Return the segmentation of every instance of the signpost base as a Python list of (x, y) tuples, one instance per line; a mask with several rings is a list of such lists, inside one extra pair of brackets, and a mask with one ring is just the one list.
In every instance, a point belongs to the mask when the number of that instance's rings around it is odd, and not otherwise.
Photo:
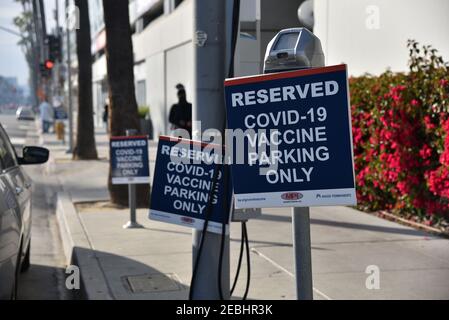
[(123, 224), (123, 228), (126, 229), (132, 229), (145, 228), (142, 225), (136, 222), (128, 221), (124, 226)]
[(144, 227), (138, 223), (137, 224), (136, 213), (136, 189), (135, 191), (136, 186), (134, 184), (130, 184), (128, 185), (129, 197), (130, 217), (130, 221), (122, 227), (125, 229), (142, 228)]

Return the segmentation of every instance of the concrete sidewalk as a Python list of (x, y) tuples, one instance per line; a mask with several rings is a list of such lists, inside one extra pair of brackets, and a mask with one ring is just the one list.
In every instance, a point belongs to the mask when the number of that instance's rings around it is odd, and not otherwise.
[[(133, 230), (122, 230), (122, 225), (128, 221), (129, 211), (108, 206), (101, 200), (107, 200), (108, 148), (107, 135), (99, 130), (97, 137), (97, 144), (101, 161), (72, 161), (65, 152), (66, 147), (55, 141), (53, 135), (43, 135), (43, 143), (51, 150), (52, 158), (48, 165), (48, 173), (58, 177), (64, 191), (58, 198), (58, 216), (68, 262), (80, 266), (83, 283), (82, 287), (84, 295), (90, 299), (186, 299), (192, 270), (191, 229), (147, 220), (148, 210), (138, 210), (138, 220), (146, 228)], [(345, 207), (311, 208), (312, 235), (312, 250), (315, 299), (449, 299), (449, 240), (440, 238)], [(248, 223), (251, 253), (251, 285), (249, 299), (295, 299), (295, 290), (290, 213), (289, 209), (263, 209), (263, 216)], [(235, 273), (240, 243), (240, 225), (234, 222), (231, 227), (231, 280)], [(380, 290), (370, 290), (366, 288), (367, 266), (376, 265), (380, 271)], [(246, 267), (244, 263), (241, 272), (241, 279), (234, 295), (237, 299), (243, 293), (246, 280)], [(153, 171), (156, 149), (156, 143), (150, 143), (150, 166)]]

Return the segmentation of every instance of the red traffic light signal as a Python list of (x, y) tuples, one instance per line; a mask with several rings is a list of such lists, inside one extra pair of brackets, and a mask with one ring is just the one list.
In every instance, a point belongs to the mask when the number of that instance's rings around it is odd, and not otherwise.
[(54, 62), (50, 60), (46, 60), (45, 63), (45, 67), (47, 70), (51, 70), (54, 66)]

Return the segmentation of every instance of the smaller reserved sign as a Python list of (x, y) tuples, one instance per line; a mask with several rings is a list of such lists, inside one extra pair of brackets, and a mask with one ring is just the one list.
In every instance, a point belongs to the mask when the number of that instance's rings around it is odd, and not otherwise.
[[(156, 161), (152, 193), (149, 218), (153, 220), (185, 226), (202, 230), (207, 216), (208, 218), (208, 232), (221, 233), (223, 228), (223, 224), (228, 225), (230, 204), (232, 198), (231, 185), (227, 186), (227, 197), (225, 197), (225, 190), (223, 172), (223, 166), (216, 163), (221, 163), (221, 155), (214, 153), (214, 149), (203, 143), (164, 136), (160, 136)], [(219, 170), (215, 185), (213, 183), (213, 178), (216, 170)]]
[(58, 108), (54, 108), (54, 116), (55, 120), (64, 120), (68, 119), (68, 115), (66, 111), (61, 107), (56, 107)]
[(145, 184), (149, 183), (149, 167), (148, 144), (147, 136), (121, 136), (119, 137), (111, 137), (110, 142), (110, 155), (112, 179), (112, 184)]

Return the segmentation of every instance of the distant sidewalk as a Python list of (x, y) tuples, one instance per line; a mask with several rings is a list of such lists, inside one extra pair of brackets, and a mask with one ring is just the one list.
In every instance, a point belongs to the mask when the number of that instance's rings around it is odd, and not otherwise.
[[(58, 195), (58, 206), (57, 213), (67, 260), (81, 267), (83, 295), (90, 299), (186, 299), (192, 270), (191, 229), (147, 220), (148, 209), (138, 210), (138, 221), (144, 225), (145, 229), (125, 230), (121, 226), (128, 221), (129, 213), (127, 209), (118, 209), (105, 204), (109, 197), (107, 189), (108, 161), (108, 138), (104, 130), (98, 130), (96, 138), (100, 160), (94, 161), (71, 161), (71, 155), (66, 154), (67, 147), (56, 141), (53, 134), (43, 135), (43, 144), (51, 150), (51, 160), (47, 166), (48, 174), (56, 175), (64, 191)], [(311, 209), (312, 250), (315, 299), (449, 299), (449, 240), (443, 239), (345, 207), (321, 207)], [(263, 209), (263, 216), (248, 223), (251, 252), (251, 285), (249, 299), (295, 299), (295, 287), (291, 232), (290, 209)], [(234, 222), (231, 227), (231, 280), (235, 274), (240, 244), (240, 226)], [(379, 270), (380, 289), (368, 289), (366, 284), (372, 270)], [(235, 292), (236, 299), (243, 293), (246, 273), (244, 263), (241, 273), (241, 281)], [(156, 143), (150, 142), (150, 166), (153, 171), (156, 152)]]

